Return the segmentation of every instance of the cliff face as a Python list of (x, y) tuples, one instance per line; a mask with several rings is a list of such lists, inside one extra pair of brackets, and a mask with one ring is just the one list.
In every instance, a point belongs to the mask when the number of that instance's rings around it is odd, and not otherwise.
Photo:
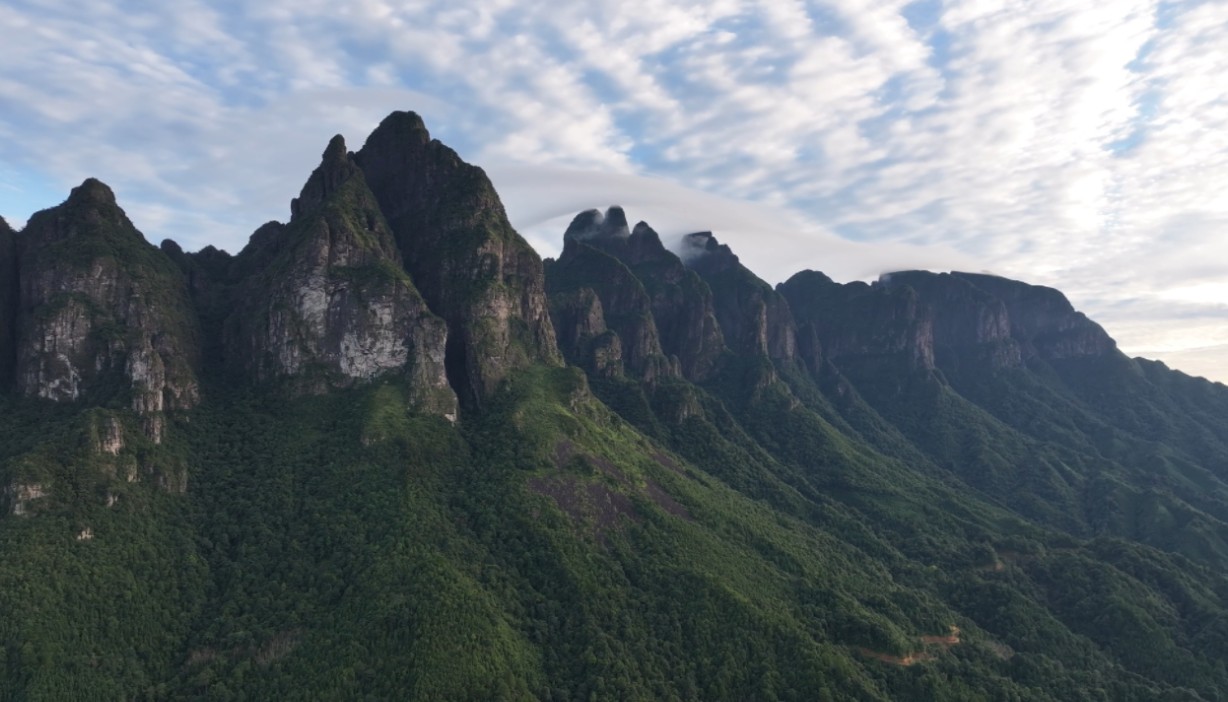
[(781, 362), (803, 361), (808, 368), (817, 369), (821, 361), (821, 352), (817, 343), (799, 349), (796, 324), (788, 303), (782, 295), (744, 266), (728, 246), (720, 244), (710, 232), (700, 232), (686, 236), (683, 241), (683, 256), (688, 266), (702, 277), (713, 293), (715, 313), (726, 342), (734, 352), (743, 355), (761, 355)]
[(397, 111), (382, 122), (355, 157), (395, 237), (408, 272), (431, 309), (446, 320), (449, 332), (447, 356), (449, 379), (465, 401), (476, 405), (489, 396), (512, 370), (537, 362), (560, 363), (550, 320), (541, 259), (513, 229), (485, 172), (462, 161), (455, 152), (430, 137), (418, 115)]
[(1068, 358), (1103, 356), (1116, 351), (1116, 344), (1103, 329), (1074, 308), (1061, 292), (1051, 288), (1036, 286), (996, 276), (953, 272), (952, 277), (965, 281), (1000, 300), (1008, 313), (1010, 334), (1019, 344), (1025, 358), (1037, 356), (1045, 360), (1056, 360)]
[(909, 271), (884, 275), (879, 282), (880, 286), (889, 289), (907, 286), (914, 290), (922, 301), (923, 313), (930, 321), (933, 331), (933, 351), (940, 366), (948, 359), (953, 362), (969, 360), (985, 362), (992, 368), (1016, 367), (1021, 364), (1020, 344), (1012, 335), (1011, 316), (1006, 304), (993, 294), (967, 280), (962, 274), (937, 274), (921, 271)]
[[(195, 406), (200, 396), (195, 370), (198, 364), (198, 328), (182, 274), (161, 251), (149, 245), (118, 206), (109, 187), (91, 178), (76, 188), (64, 204), (35, 214), (17, 240), (18, 296), (15, 377), (17, 389), (24, 394), (62, 401), (88, 397), (103, 401), (118, 394), (126, 395), (133, 410), (148, 415)], [(159, 439), (161, 423), (151, 425), (150, 434)]]
[[(431, 312), (401, 266), (396, 243), (374, 197), (340, 137), (332, 139), (321, 162), (292, 204), (292, 219), (286, 226), (272, 223), (261, 228), (231, 266), (244, 279), (239, 283), (238, 310), (226, 322), (226, 355), (228, 362), (259, 382), (288, 376), (306, 392), (320, 392), (332, 387), (344, 387), (391, 372), (406, 372), (420, 409), (456, 418), (456, 399), (445, 374), (446, 323)], [(199, 283), (202, 295), (208, 292), (208, 283)]]
[(18, 294), (16, 239), (15, 233), (4, 219), (0, 217), (0, 391), (6, 391), (12, 384), (16, 349), (16, 314)]
[(564, 353), (568, 360), (600, 375), (619, 374), (621, 370), (648, 382), (679, 375), (679, 368), (663, 352), (660, 336), (654, 319), (651, 299), (640, 280), (618, 259), (574, 238), (568, 238), (559, 259), (548, 263), (546, 271), (552, 308)]
[[(550, 310), (560, 350), (569, 364), (577, 366), (598, 377), (622, 377), (625, 372), (621, 336), (606, 326), (604, 310), (600, 298), (592, 288), (582, 287), (575, 290), (562, 291), (550, 294)], [(553, 262), (547, 261), (548, 269)]]
[(933, 320), (916, 291), (909, 286), (889, 287), (855, 282), (844, 285), (836, 283), (823, 274), (804, 270), (776, 288), (787, 301), (797, 321), (800, 337), (816, 339), (821, 346), (824, 358), (838, 365), (843, 360), (859, 359), (879, 363), (897, 363), (909, 368), (926, 370), (934, 368), (933, 341)]
[(575, 241), (599, 250), (620, 261), (641, 284), (648, 296), (653, 320), (659, 334), (661, 350), (668, 356), (676, 359), (682, 376), (698, 383), (714, 375), (725, 344), (713, 305), (713, 293), (698, 275), (684, 266), (678, 256), (666, 249), (657, 233), (642, 221), (630, 232), (623, 209), (616, 206), (608, 209), (604, 215), (595, 210), (579, 213), (564, 235), (565, 242)]
[(887, 274), (872, 286), (863, 283), (837, 284), (818, 273), (808, 271), (797, 275), (779, 287), (799, 319), (803, 333), (815, 332), (829, 359), (898, 356), (919, 369), (971, 361), (997, 368), (1018, 367), (1029, 359), (1053, 360), (1103, 356), (1115, 352), (1115, 344), (1103, 329), (1076, 311), (1059, 291), (992, 276), (963, 273), (938, 274), (922, 271), (909, 271)]

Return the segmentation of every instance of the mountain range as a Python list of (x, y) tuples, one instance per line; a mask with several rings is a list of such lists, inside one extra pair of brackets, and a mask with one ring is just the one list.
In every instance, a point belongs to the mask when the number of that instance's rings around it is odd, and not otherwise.
[(431, 136), (415, 113), (390, 114), (355, 152), (334, 136), (291, 207), (290, 221), (262, 224), (239, 253), (147, 243), (105, 184), (90, 178), (18, 231), (0, 223), (0, 699), (843, 700), (1228, 700), (1228, 387), (1123, 354), (1109, 335), (1056, 290), (983, 274), (904, 271), (845, 285), (808, 270), (772, 287), (708, 231), (666, 242), (647, 222), (632, 226), (621, 207), (580, 212), (566, 230), (561, 255), (543, 261), (512, 227), (488, 177)]

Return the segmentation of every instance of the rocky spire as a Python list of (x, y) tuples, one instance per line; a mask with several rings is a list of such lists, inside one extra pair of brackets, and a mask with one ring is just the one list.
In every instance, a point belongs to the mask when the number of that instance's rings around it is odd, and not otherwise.
[(335, 135), (328, 144), (323, 154), (321, 163), (313, 172), (303, 187), (299, 196), (291, 201), (292, 222), (305, 212), (310, 212), (321, 205), (330, 195), (336, 191), (358, 171), (347, 152), (344, 138), (340, 135)]
[(586, 210), (576, 215), (564, 234), (564, 240), (573, 239), (584, 241), (589, 241), (609, 239), (627, 239), (631, 233), (629, 229), (626, 215), (622, 207), (615, 205), (609, 207), (604, 214), (596, 209)]
[(512, 228), (494, 188), (483, 171), (462, 161), (454, 151), (430, 137), (420, 117), (410, 112), (394, 112), (382, 122), (355, 156), (396, 238), (404, 264), (431, 309), (448, 321), (448, 374), (454, 388), (467, 404), (476, 406), (491, 395), (512, 370), (536, 363), (560, 364), (546, 300), (542, 263), (537, 254)]
[[(727, 245), (721, 244), (711, 232), (699, 232), (684, 236), (681, 256), (688, 266), (702, 277), (713, 291), (715, 311), (727, 343), (737, 354), (766, 356), (778, 361), (790, 362), (799, 358), (799, 348), (796, 325), (788, 303), (782, 295), (740, 263), (739, 259)], [(800, 355), (809, 367), (818, 368), (819, 348), (803, 348)]]
[(259, 229), (234, 264), (238, 269), (251, 271), (240, 284), (237, 312), (226, 323), (226, 353), (229, 363), (260, 382), (282, 379), (302, 392), (321, 392), (334, 387), (345, 387), (388, 374), (405, 373), (418, 410), (456, 418), (456, 398), (447, 382), (444, 363), (447, 334), (445, 322), (431, 312), (403, 268), (394, 237), (362, 173), (338, 136), (331, 140), (317, 167), (292, 205), (293, 217), (288, 225), (269, 224)]
[(59, 401), (80, 399), (109, 400), (104, 394), (127, 393), (133, 409), (151, 418), (146, 429), (155, 440), (161, 438), (161, 412), (192, 407), (199, 399), (196, 372), (200, 332), (181, 272), (162, 252), (145, 241), (120, 208), (110, 187), (92, 178), (75, 187), (64, 204), (35, 214), (18, 238), (18, 299), (15, 385), (23, 393)]

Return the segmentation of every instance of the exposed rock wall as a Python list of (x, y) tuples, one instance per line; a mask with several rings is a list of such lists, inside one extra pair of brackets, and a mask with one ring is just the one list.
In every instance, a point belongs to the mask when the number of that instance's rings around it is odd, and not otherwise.
[(16, 235), (4, 219), (0, 217), (0, 392), (7, 390), (12, 385), (16, 356), (16, 316), (19, 290), (17, 267)]
[[(788, 304), (784, 297), (746, 268), (728, 246), (719, 243), (710, 232), (700, 232), (686, 236), (683, 241), (683, 260), (707, 282), (713, 293), (715, 312), (726, 342), (735, 353), (746, 355), (761, 355), (784, 363), (799, 360), (799, 349), (796, 324)], [(801, 359), (812, 367), (818, 367), (820, 350), (816, 345), (808, 358)]]
[(288, 377), (304, 391), (321, 392), (331, 387), (344, 387), (391, 372), (407, 372), (418, 404), (422, 410), (455, 417), (456, 399), (447, 382), (445, 369), (446, 323), (431, 312), (401, 265), (395, 240), (362, 173), (338, 136), (331, 141), (319, 165), (292, 204), (293, 217), (288, 225), (263, 226), (233, 265), (243, 273), (251, 271), (239, 284), (239, 307), (226, 324), (226, 354), (229, 362), (259, 382)]
[[(547, 274), (549, 288), (567, 357), (592, 372), (609, 373), (619, 366), (631, 375), (648, 382), (681, 375), (677, 364), (665, 355), (654, 319), (652, 301), (640, 280), (619, 259), (571, 237), (567, 240), (559, 260), (548, 263)], [(617, 334), (617, 344), (612, 340), (598, 340), (607, 329)], [(588, 349), (594, 341), (601, 352), (595, 355)]]
[(657, 232), (642, 221), (628, 231), (626, 215), (622, 208), (613, 205), (603, 214), (595, 210), (583, 212), (575, 217), (564, 235), (565, 242), (575, 241), (599, 250), (618, 260), (638, 279), (648, 297), (662, 352), (676, 361), (681, 375), (689, 380), (700, 382), (709, 378), (716, 372), (725, 343), (713, 305), (713, 294), (705, 282), (664, 246)]
[(200, 400), (197, 376), (199, 333), (183, 276), (164, 254), (147, 243), (118, 206), (109, 187), (91, 178), (76, 188), (64, 204), (35, 214), (18, 238), (18, 291), (15, 381), (20, 393), (60, 401), (75, 400), (88, 395), (98, 399), (127, 393), (132, 409), (144, 414), (191, 408)]
[(448, 362), (450, 380), (465, 401), (479, 406), (513, 370), (539, 362), (555, 364), (560, 362), (549, 314), (541, 259), (510, 225), (497, 194), (483, 171), (462, 161), (453, 150), (431, 138), (419, 116), (408, 112), (397, 112), (384, 119), (355, 156), (396, 238), (406, 269), (431, 309), (447, 321), (449, 332)]

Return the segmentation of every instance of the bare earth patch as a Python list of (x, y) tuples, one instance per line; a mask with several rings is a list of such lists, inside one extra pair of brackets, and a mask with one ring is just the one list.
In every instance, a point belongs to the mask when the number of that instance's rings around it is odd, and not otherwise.
[(667, 492), (656, 483), (650, 480), (647, 483), (647, 491), (648, 495), (653, 502), (670, 514), (688, 521), (693, 521), (692, 517), (687, 509), (679, 503)]
[(604, 543), (608, 532), (620, 528), (623, 517), (632, 521), (639, 521), (631, 500), (625, 495), (597, 482), (588, 482), (571, 475), (560, 475), (547, 478), (539, 477), (530, 478), (528, 484), (533, 491), (549, 497), (576, 523), (590, 523), (594, 534)]
[[(643, 488), (638, 486), (615, 464), (607, 458), (580, 453), (571, 441), (561, 441), (555, 447), (553, 454), (554, 463), (561, 471), (580, 459), (614, 482), (622, 491), (598, 480), (587, 480), (568, 471), (549, 476), (533, 477), (528, 480), (528, 487), (536, 493), (549, 497), (575, 522), (591, 524), (593, 534), (604, 543), (607, 534), (629, 522), (636, 522), (641, 520), (628, 493), (641, 493), (669, 514), (689, 521), (693, 519), (688, 510), (676, 500), (656, 482), (648, 480)], [(653, 458), (674, 470), (680, 470), (678, 464), (667, 456), (657, 453)]]
[(930, 649), (907, 654), (903, 656), (898, 656), (861, 647), (857, 649), (860, 655), (889, 664), (905, 667), (935, 659), (938, 653), (944, 652), (961, 643), (959, 627), (951, 624), (949, 635), (925, 635), (917, 637), (919, 642)]

